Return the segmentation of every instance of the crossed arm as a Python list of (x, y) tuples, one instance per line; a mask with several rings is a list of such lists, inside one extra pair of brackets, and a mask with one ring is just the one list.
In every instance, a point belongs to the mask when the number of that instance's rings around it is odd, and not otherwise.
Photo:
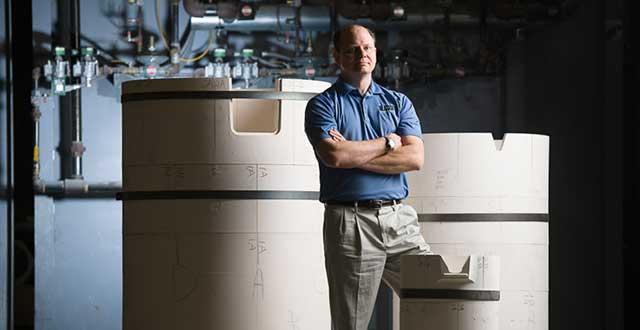
[(337, 168), (359, 168), (376, 173), (387, 174), (396, 174), (409, 171), (418, 170), (422, 167), (424, 159), (423, 143), (421, 139), (410, 135), (401, 137), (393, 133), (387, 136), (396, 141), (397, 147), (386, 153), (386, 142), (385, 138), (363, 141), (347, 141), (336, 129), (329, 132), (331, 138), (323, 139), (316, 147), (319, 157), (327, 166)]

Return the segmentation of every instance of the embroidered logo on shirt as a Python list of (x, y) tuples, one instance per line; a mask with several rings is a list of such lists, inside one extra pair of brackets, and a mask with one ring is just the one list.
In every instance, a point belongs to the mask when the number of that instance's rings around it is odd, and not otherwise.
[(395, 107), (393, 105), (389, 104), (385, 104), (383, 105), (379, 105), (379, 111), (384, 111), (382, 112), (391, 111), (395, 111)]

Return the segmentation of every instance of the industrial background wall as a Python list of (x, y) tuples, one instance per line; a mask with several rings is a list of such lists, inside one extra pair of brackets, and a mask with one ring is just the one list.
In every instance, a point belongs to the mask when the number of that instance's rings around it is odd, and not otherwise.
[[(504, 76), (469, 76), (444, 79), (423, 79), (407, 81), (398, 87), (413, 101), (423, 126), (423, 132), (492, 132), (498, 138), (505, 132), (537, 133), (550, 135), (550, 225), (550, 329), (623, 329), (623, 233), (624, 207), (625, 171), (625, 134), (622, 86), (624, 41), (620, 24), (623, 1), (586, 0), (568, 19), (533, 30), (524, 30), (507, 44)], [(122, 204), (113, 198), (36, 195), (34, 199), (34, 228), (35, 277), (24, 280), (34, 286), (34, 329), (120, 329), (122, 316)], [(121, 111), (118, 88), (108, 79), (97, 79), (93, 88), (82, 88), (82, 141), (87, 149), (83, 158), (84, 179), (91, 182), (121, 182)], [(40, 106), (40, 179), (50, 182), (60, 180), (67, 167), (61, 160), (67, 153), (62, 133), (67, 115), (57, 97), (51, 97)], [(113, 40), (121, 37), (110, 11), (117, 1), (81, 0), (82, 35), (83, 45), (101, 45), (106, 49), (127, 54)], [(59, 40), (59, 1), (32, 0), (34, 68), (52, 58), (52, 49)], [(4, 23), (0, 29), (0, 187), (7, 187), (7, 85)], [(0, 191), (0, 283), (0, 330), (6, 322), (7, 228), (7, 195)], [(380, 35), (380, 46), (395, 46), (416, 43), (411, 34), (394, 32)], [(258, 49), (271, 41), (246, 34), (238, 37), (239, 49), (244, 43)], [(144, 16), (145, 27), (154, 31), (153, 4), (148, 4)], [(195, 38), (194, 45), (206, 44), (206, 37), (202, 34)], [(168, 6), (163, 0), (159, 15), (166, 18)], [(181, 10), (181, 31), (186, 27), (187, 15)], [(17, 74), (31, 76), (31, 72), (26, 70)], [(0, 10), (4, 17), (5, 4), (3, 0)]]
[(550, 229), (550, 327), (554, 329), (582, 328), (587, 329), (623, 329), (622, 288), (622, 215), (623, 155), (622, 61), (623, 41), (619, 31), (605, 29), (601, 22), (613, 20), (622, 16), (622, 2), (585, 1), (586, 7), (573, 19), (531, 36), (520, 48), (515, 48), (510, 59), (517, 62), (515, 84), (508, 84), (510, 105), (507, 114), (507, 131), (547, 133), (551, 138), (550, 157)]

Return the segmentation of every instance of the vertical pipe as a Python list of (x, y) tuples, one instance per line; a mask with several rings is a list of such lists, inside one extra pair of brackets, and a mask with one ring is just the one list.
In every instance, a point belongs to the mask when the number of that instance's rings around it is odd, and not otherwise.
[[(82, 142), (81, 94), (80, 90), (75, 90), (59, 98), (60, 102), (61, 144), (63, 147), (62, 178), (77, 179), (82, 179), (82, 156), (84, 149)], [(80, 51), (80, 6), (78, 0), (60, 0), (59, 5), (57, 35), (57, 42), (66, 49), (68, 52), (73, 49)]]
[(72, 159), (72, 169), (70, 179), (83, 179), (82, 156), (84, 149), (82, 142), (82, 128), (81, 105), (81, 90), (76, 90), (72, 92), (72, 137), (73, 139), (70, 146)]
[[(82, 133), (81, 90), (79, 89), (73, 91), (71, 96), (72, 110), (72, 141), (71, 145), (72, 167), (71, 179), (83, 179), (82, 156), (84, 149), (82, 142)], [(72, 0), (70, 6), (71, 32), (71, 37), (72, 45), (75, 50), (80, 51), (81, 44), (80, 15), (80, 0)]]
[(170, 44), (171, 48), (175, 49), (179, 48), (180, 44), (179, 29), (179, 1), (173, 0), (171, 3), (170, 11), (171, 23), (172, 24)]
[(33, 147), (33, 182), (35, 183), (40, 180), (40, 156), (39, 158), (40, 150), (40, 121), (41, 113), (39, 108), (40, 100), (40, 94), (38, 91), (39, 86), (38, 82), (40, 78), (40, 67), (33, 69), (32, 74), (33, 83), (32, 104), (33, 108), (32, 111), (32, 115), (34, 126), (34, 141), (35, 143)]
[[(70, 146), (72, 140), (70, 122), (71, 124), (72, 102), (71, 94), (66, 94), (59, 97), (60, 133), (61, 175), (63, 179), (71, 176), (72, 169), (71, 162), (71, 150)], [(71, 33), (71, 19), (69, 19), (70, 11), (70, 0), (59, 0), (57, 8), (57, 24), (54, 30), (55, 36), (55, 45), (52, 45), (52, 51), (55, 46), (63, 46), (68, 57), (70, 48), (72, 48)]]
[(32, 116), (33, 116), (34, 126), (34, 136), (35, 144), (33, 150), (33, 179), (36, 183), (40, 178), (40, 159), (39, 155), (40, 151), (39, 147), (40, 135), (40, 118), (41, 114), (38, 106), (34, 105)]

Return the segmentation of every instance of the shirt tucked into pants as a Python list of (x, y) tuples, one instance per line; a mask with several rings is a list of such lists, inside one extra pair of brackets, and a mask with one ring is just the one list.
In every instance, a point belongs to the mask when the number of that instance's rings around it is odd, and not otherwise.
[(326, 268), (328, 279), (333, 330), (366, 330), (375, 304), (381, 278), (398, 294), (400, 287), (400, 256), (407, 254), (431, 254), (430, 249), (421, 235), (416, 211), (410, 206), (401, 204), (372, 208), (326, 204), (325, 208), (323, 232)]

